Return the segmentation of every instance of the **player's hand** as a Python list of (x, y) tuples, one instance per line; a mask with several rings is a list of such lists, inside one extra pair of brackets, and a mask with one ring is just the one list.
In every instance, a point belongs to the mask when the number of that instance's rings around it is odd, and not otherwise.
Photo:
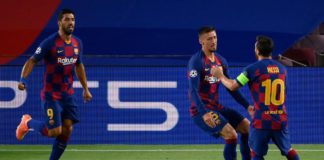
[(84, 102), (87, 102), (91, 100), (92, 98), (92, 96), (89, 90), (87, 89), (83, 91), (83, 96)]
[(255, 110), (254, 106), (250, 105), (248, 107), (248, 112), (251, 117), (253, 117)]
[(18, 89), (21, 90), (25, 90), (26, 88), (25, 84), (21, 82), (18, 84)]
[(220, 78), (223, 76), (223, 70), (221, 66), (215, 66), (217, 67), (213, 66), (211, 69), (211, 74), (215, 77), (219, 79)]

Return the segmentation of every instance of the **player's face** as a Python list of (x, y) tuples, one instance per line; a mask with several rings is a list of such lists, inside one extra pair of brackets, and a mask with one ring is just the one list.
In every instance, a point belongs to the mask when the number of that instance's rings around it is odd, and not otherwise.
[(75, 25), (75, 19), (73, 14), (69, 13), (70, 14), (64, 14), (62, 19), (63, 20), (59, 21), (59, 26), (60, 30), (61, 30), (67, 35), (71, 35), (73, 33)]
[(215, 52), (217, 48), (217, 36), (215, 31), (211, 31), (213, 32), (206, 33), (202, 35), (201, 34), (200, 40), (200, 44), (201, 44), (203, 49), (208, 51), (211, 52)]

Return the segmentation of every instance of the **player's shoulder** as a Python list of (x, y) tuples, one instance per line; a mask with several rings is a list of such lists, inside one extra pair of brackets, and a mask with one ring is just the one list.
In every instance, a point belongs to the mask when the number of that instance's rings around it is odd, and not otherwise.
[(222, 60), (226, 61), (226, 60), (222, 55), (217, 52), (215, 52), (214, 55), (218, 58)]
[(254, 62), (246, 66), (244, 70), (254, 70), (258, 68), (260, 67), (258, 66), (262, 65), (262, 62), (261, 61), (257, 61), (255, 62)]
[(258, 62), (260, 63), (264, 63), (265, 65), (266, 66), (270, 66), (268, 65), (272, 66), (275, 66), (279, 68), (281, 70), (286, 70), (286, 67), (278, 61), (273, 59), (266, 59), (264, 60)]
[(202, 51), (200, 51), (196, 52), (196, 53), (192, 55), (188, 63), (188, 68), (193, 68), (191, 67), (196, 68), (200, 68), (202, 65), (202, 53), (203, 55)]
[(79, 42), (82, 42), (82, 40), (78, 37), (74, 35), (72, 35), (72, 38)]
[(192, 55), (191, 58), (192, 59), (201, 59), (202, 57), (202, 53), (203, 55), (202, 51), (198, 51)]
[(279, 69), (281, 74), (282, 73), (287, 73), (287, 69), (286, 68), (283, 64), (278, 61), (274, 60), (271, 60), (273, 64), (275, 64)]
[(59, 36), (58, 32), (56, 32), (52, 34), (47, 37), (47, 40), (51, 41), (55, 41), (57, 39), (61, 37)]
[(250, 69), (254, 68), (254, 69), (267, 67), (267, 66), (271, 65), (269, 66), (277, 66), (280, 70), (284, 70), (285, 72), (286, 68), (284, 65), (277, 61), (272, 59), (264, 59), (266, 60), (257, 61), (247, 66), (246, 68), (250, 68)]
[(40, 53), (43, 50), (49, 50), (54, 44), (55, 46), (55, 42), (58, 37), (59, 37), (58, 34), (59, 33), (54, 33), (52, 34), (47, 37), (42, 41), (41, 42), (38, 48), (37, 49), (36, 53)]
[(72, 43), (74, 46), (78, 46), (82, 48), (83, 44), (82, 45), (82, 40), (78, 37), (74, 35), (73, 34), (71, 40), (72, 38)]
[(191, 56), (190, 61), (189, 59), (189, 63), (193, 63), (196, 62), (201, 61), (202, 55), (201, 51), (199, 51), (197, 52)]
[(286, 69), (286, 68), (283, 64), (276, 60), (271, 59), (272, 63), (273, 63), (279, 67), (285, 69)]
[(59, 38), (59, 37), (58, 33), (54, 33), (50, 35), (41, 42), (44, 44), (54, 43), (57, 38)]

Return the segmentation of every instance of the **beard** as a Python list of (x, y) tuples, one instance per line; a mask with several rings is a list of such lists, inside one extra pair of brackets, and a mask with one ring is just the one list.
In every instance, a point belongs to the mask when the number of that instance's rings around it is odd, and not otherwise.
[(216, 52), (217, 48), (216, 47), (214, 48), (210, 48), (209, 51), (212, 52)]
[(69, 25), (68, 27), (64, 28), (63, 29), (64, 34), (69, 35), (71, 35), (73, 33), (74, 27), (71, 29), (70, 29)]
[(216, 49), (210, 49), (209, 52), (216, 52)]
[(209, 49), (210, 52), (216, 52), (217, 48), (217, 45), (213, 46), (212, 45)]

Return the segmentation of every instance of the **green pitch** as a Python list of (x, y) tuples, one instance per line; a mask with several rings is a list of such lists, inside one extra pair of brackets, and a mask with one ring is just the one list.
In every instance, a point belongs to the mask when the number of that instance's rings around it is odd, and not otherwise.
[[(69, 145), (61, 159), (64, 160), (219, 160), (223, 159), (222, 153), (223, 149), (223, 145)], [(51, 147), (50, 145), (0, 145), (0, 160), (43, 160), (49, 158)], [(301, 159), (310, 160), (315, 160), (324, 159), (324, 145), (293, 145), (293, 147), (297, 149)], [(286, 158), (281, 156), (279, 151), (271, 144), (267, 155), (264, 159), (268, 160), (283, 160)], [(241, 159), (239, 151), (238, 153), (238, 159)]]

